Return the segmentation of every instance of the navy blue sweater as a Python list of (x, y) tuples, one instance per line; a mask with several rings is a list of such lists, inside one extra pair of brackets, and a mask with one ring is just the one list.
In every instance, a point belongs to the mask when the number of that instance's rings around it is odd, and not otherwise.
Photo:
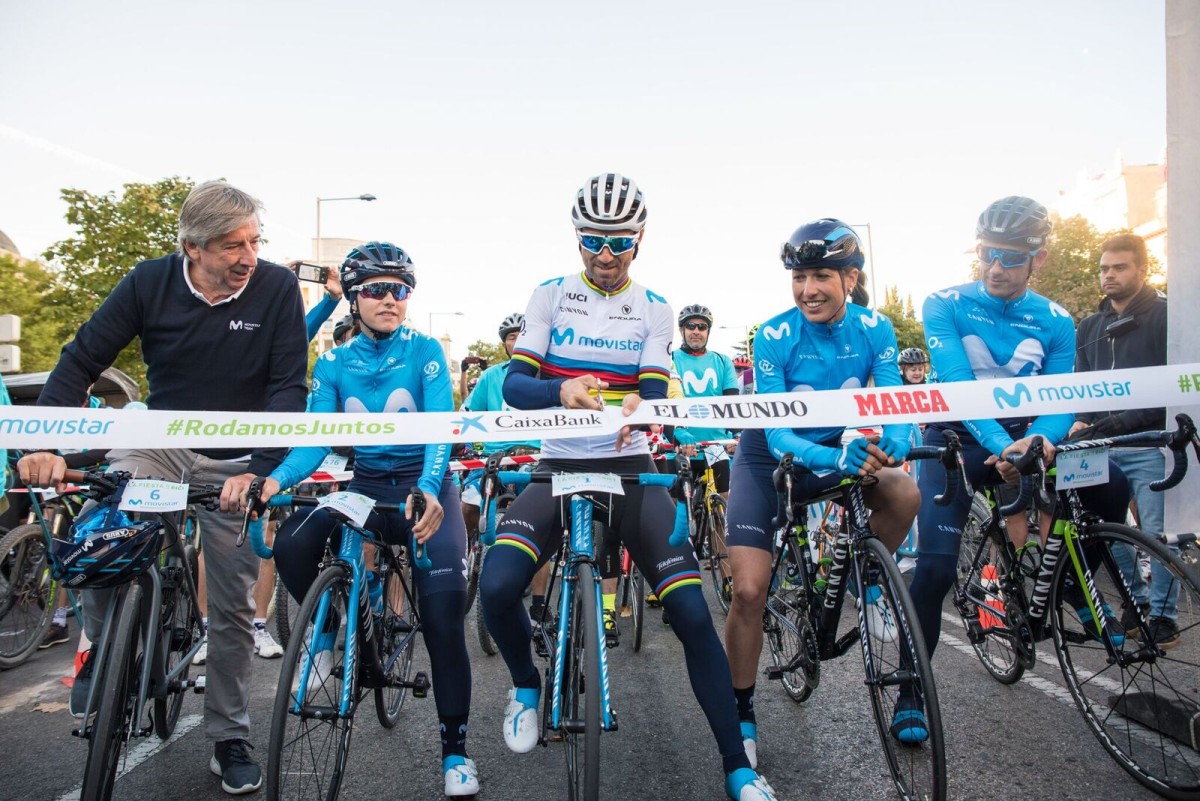
[[(39, 406), (80, 407), (86, 399), (88, 388), (135, 337), (140, 338), (149, 386), (148, 407), (163, 410), (260, 411), (303, 412), (306, 404), (307, 341), (301, 295), (294, 275), (282, 266), (260, 260), (242, 294), (233, 301), (212, 307), (192, 294), (184, 278), (182, 254), (177, 253), (138, 264), (120, 283), (66, 346), (39, 396)], [(264, 476), (282, 460), (285, 449), (255, 450), (246, 471)], [(223, 460), (252, 453), (249, 449), (196, 451)]]

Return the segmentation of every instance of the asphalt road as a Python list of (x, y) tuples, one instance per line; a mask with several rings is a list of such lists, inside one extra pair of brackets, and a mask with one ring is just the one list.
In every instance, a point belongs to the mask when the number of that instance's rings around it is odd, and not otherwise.
[[(1068, 695), (1048, 644), (1041, 645), (1039, 665), (1017, 684), (1006, 688), (988, 677), (966, 644), (960, 624), (948, 623), (934, 662), (946, 734), (950, 796), (957, 799), (1013, 797), (1119, 801), (1153, 798), (1110, 759), (1083, 723)], [(602, 738), (602, 794), (606, 799), (723, 800), (720, 763), (709, 729), (691, 693), (678, 640), (656, 615), (648, 617), (644, 649), (635, 654), (627, 642), (610, 652), (613, 693), (621, 729)], [(842, 659), (823, 665), (821, 686), (805, 704), (794, 704), (775, 684), (761, 680), (757, 699), (760, 768), (783, 799), (885, 799), (897, 797), (883, 762), (862, 681), (862, 657), (853, 649)], [(75, 722), (66, 712), (67, 689), (60, 680), (72, 673), (73, 646), (62, 645), (38, 653), (23, 666), (0, 674), (0, 799), (69, 799), (77, 796), (86, 754), (83, 742), (69, 734)], [(399, 727), (389, 732), (378, 726), (371, 706), (362, 709), (354, 735), (343, 799), (436, 799), (442, 797), (437, 727), (432, 697), (408, 700)], [(469, 751), (479, 764), (483, 800), (560, 801), (566, 797), (564, 751), (555, 745), (520, 756), (507, 752), (499, 732), (509, 680), (500, 657), (485, 657), (473, 637), (474, 609), (467, 624), (474, 683)], [(207, 763), (212, 750), (203, 733), (201, 697), (187, 697), (176, 738), (165, 746), (153, 737), (133, 744), (116, 787), (117, 799), (226, 799)], [(251, 711), (256, 755), (265, 764), (270, 712), (280, 660), (255, 660)], [(418, 650), (418, 668), (425, 669), (423, 651)]]

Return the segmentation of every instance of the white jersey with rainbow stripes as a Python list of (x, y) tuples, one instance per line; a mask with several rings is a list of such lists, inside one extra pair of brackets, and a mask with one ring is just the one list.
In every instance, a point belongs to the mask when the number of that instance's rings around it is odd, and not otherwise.
[[(665, 385), (670, 373), (670, 347), (674, 331), (673, 310), (664, 298), (632, 281), (613, 293), (603, 292), (582, 273), (549, 280), (535, 289), (525, 313), (524, 327), (512, 356), (537, 368), (542, 378), (572, 378), (589, 373), (609, 384), (603, 395), (606, 403), (620, 404), (625, 395), (638, 392), (640, 380), (661, 379)], [(549, 440), (543, 441), (542, 457), (583, 458), (649, 453), (644, 433), (635, 432), (631, 445), (616, 453), (616, 435)]]

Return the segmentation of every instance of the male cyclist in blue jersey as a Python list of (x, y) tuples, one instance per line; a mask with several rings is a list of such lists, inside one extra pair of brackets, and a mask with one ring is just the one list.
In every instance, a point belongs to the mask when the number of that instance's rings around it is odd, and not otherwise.
[[(976, 231), (981, 280), (933, 293), (925, 301), (923, 311), (925, 334), (932, 358), (933, 381), (942, 382), (1072, 373), (1075, 359), (1075, 336), (1073, 318), (1062, 306), (1028, 289), (1033, 272), (1047, 260), (1046, 242), (1052, 227), (1047, 208), (1029, 198), (1011, 195), (991, 203), (979, 216)], [(931, 656), (939, 640), (943, 599), (955, 580), (962, 529), (971, 507), (971, 495), (962, 486), (948, 506), (937, 506), (932, 499), (945, 485), (945, 471), (939, 462), (928, 461), (920, 469), (921, 507), (918, 518), (918, 559), (910, 591)], [(1002, 457), (1024, 453), (1036, 435), (1044, 438), (1048, 463), (1053, 459), (1053, 445), (1065, 437), (1073, 420), (1072, 414), (1045, 414), (1034, 418), (976, 419), (953, 423), (929, 423), (924, 430), (924, 445), (944, 446), (944, 430), (955, 430), (962, 442), (967, 475), (972, 485), (981, 485), (995, 471), (1009, 483), (1018, 480), (1017, 470)], [(1128, 483), (1115, 465), (1110, 465), (1110, 484), (1080, 489), (1080, 498), (1087, 507), (1109, 521), (1123, 522), (1128, 501)], [(1091, 621), (1091, 613), (1079, 594), (1080, 620)]]
[[(769, 587), (774, 544), (771, 520), (778, 507), (772, 475), (784, 453), (795, 454), (795, 486), (800, 496), (817, 494), (840, 483), (844, 476), (873, 476), (876, 483), (864, 487), (864, 499), (871, 509), (870, 528), (894, 553), (909, 529), (920, 502), (915, 483), (898, 466), (910, 451), (909, 425), (886, 425), (880, 437), (858, 437), (843, 445), (843, 428), (747, 429), (740, 439), (732, 468), (727, 538), (734, 592), (724, 632), (747, 753), (757, 753), (757, 731), (753, 701), (763, 637), (763, 613)], [(901, 380), (896, 363), (897, 346), (893, 326), (889, 319), (850, 301), (864, 258), (858, 237), (846, 223), (826, 217), (799, 227), (782, 247), (781, 260), (790, 272), (794, 307), (760, 324), (753, 343), (757, 393), (773, 393), (865, 387), (871, 378), (877, 386), (900, 386)], [(888, 642), (896, 637), (895, 623), (878, 607), (879, 589), (867, 597), (869, 627), (873, 635)]]
[[(448, 444), (356, 446), (354, 474), (347, 489), (387, 503), (410, 502), (416, 488), (424, 494), (427, 506), (423, 517), (414, 524), (410, 514), (373, 514), (367, 526), (392, 544), (407, 544), (409, 533), (424, 544), (432, 565), (427, 571), (414, 567), (424, 640), (429, 656), (442, 743), (442, 766), (447, 796), (471, 796), (479, 791), (476, 765), (465, 749), (471, 689), (471, 675), (464, 628), (466, 581), (463, 571), (466, 541), (461, 515), (443, 513), (458, 506), (460, 496), (447, 471), (449, 448)], [(441, 345), (429, 336), (403, 326), (408, 300), (416, 282), (412, 261), (403, 250), (390, 243), (373, 241), (352, 249), (341, 266), (341, 284), (362, 334), (324, 354), (315, 366), (307, 410), (318, 413), (339, 412), (376, 413), (452, 411), (452, 385)], [(329, 538), (339, 539), (339, 526), (329, 513), (321, 510), (293, 514), (280, 526), (273, 549), (278, 572), (293, 598), (302, 599), (315, 579)], [(331, 449), (310, 446), (295, 448), (264, 482), (262, 500), (303, 480), (314, 471)], [(317, 675), (327, 675), (335, 663), (332, 641), (314, 657)]]
[[(544, 283), (535, 290), (525, 313), (525, 324), (504, 384), (504, 399), (516, 408), (600, 409), (605, 400), (617, 403), (629, 414), (641, 400), (667, 397), (673, 315), (665, 299), (630, 280), (629, 270), (642, 238), (647, 206), (632, 179), (611, 173), (591, 178), (578, 193), (572, 212), (584, 270)], [(716, 737), (722, 759), (727, 794), (738, 801), (770, 801), (776, 798), (768, 784), (751, 769), (742, 743), (728, 668), (701, 589), (700, 571), (690, 545), (670, 546), (675, 505), (664, 488), (627, 486), (624, 495), (612, 496), (611, 521), (634, 560), (670, 614), (674, 632), (682, 642), (692, 688)], [(536, 571), (557, 551), (564, 523), (548, 484), (532, 484), (518, 497), (498, 527), (496, 543), (488, 552), (479, 587), (487, 624), (515, 683), (505, 712), (504, 739), (510, 749), (520, 754), (532, 750), (538, 742), (540, 679), (531, 655), (530, 622), (521, 604), (522, 591)], [(634, 474), (654, 471), (643, 431), (624, 428), (619, 435), (545, 440), (538, 471)]]
[[(707, 397), (740, 394), (738, 379), (732, 361), (728, 356), (707, 349), (714, 314), (706, 306), (694, 304), (683, 307), (677, 318), (683, 344), (673, 352), (673, 362), (680, 379), (684, 397)], [(675, 427), (673, 436), (681, 454), (690, 458), (697, 457), (696, 442), (726, 439), (731, 435), (727, 429), (691, 427)], [(712, 466), (718, 492), (727, 499), (729, 487), (729, 462), (722, 450)]]

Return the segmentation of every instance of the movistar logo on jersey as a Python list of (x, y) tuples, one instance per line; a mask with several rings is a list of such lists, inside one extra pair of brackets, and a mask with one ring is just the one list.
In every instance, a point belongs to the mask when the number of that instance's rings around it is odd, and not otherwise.
[(763, 326), (761, 330), (766, 341), (780, 340), (787, 336), (790, 336), (790, 324), (785, 321), (777, 327)]
[(681, 379), (685, 395), (697, 395), (704, 394), (711, 386), (713, 390), (717, 390), (719, 381), (716, 372), (712, 367), (708, 367), (700, 376), (689, 370), (684, 372)]
[(643, 344), (641, 341), (630, 339), (612, 339), (601, 337), (595, 337), (579, 336), (577, 342), (578, 346), (586, 348), (625, 351), (641, 351)]
[(553, 343), (557, 345), (569, 344), (573, 344), (575, 340), (575, 333), (573, 328), (567, 328), (561, 331), (555, 326), (551, 331), (551, 338)]

